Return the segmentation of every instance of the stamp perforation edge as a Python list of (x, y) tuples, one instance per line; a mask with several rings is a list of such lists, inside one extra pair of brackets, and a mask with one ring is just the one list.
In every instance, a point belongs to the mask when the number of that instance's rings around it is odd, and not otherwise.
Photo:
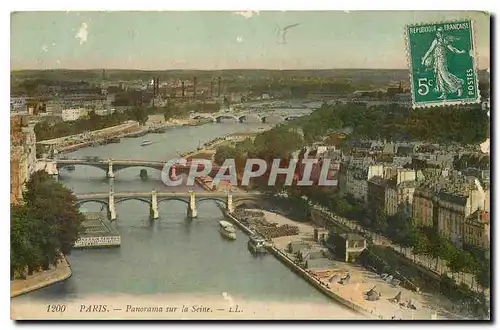
[[(411, 91), (412, 105), (412, 109), (423, 108), (441, 107), (473, 104), (481, 103), (481, 97), (479, 87), (479, 80), (477, 59), (478, 55), (476, 45), (476, 38), (474, 24), (475, 26), (475, 20), (471, 18), (465, 18), (463, 19), (458, 19), (438, 21), (423, 22), (411, 24), (407, 24), (404, 26), (405, 46), (405, 52), (409, 73)], [(454, 101), (430, 101), (423, 103), (417, 103), (415, 102), (413, 77), (412, 62), (410, 51), (410, 45), (409, 41), (408, 28), (435, 24), (456, 23), (463, 22), (465, 21), (470, 22), (471, 30), (471, 42), (474, 56), (472, 60), (475, 80), (475, 86), (477, 93), (477, 97), (474, 99)]]

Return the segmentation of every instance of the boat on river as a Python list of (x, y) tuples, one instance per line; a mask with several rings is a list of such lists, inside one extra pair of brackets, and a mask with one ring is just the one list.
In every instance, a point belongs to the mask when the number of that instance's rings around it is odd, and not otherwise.
[(145, 146), (150, 145), (153, 143), (149, 140), (144, 140), (141, 144), (141, 146)]
[(249, 240), (248, 243), (248, 247), (251, 252), (255, 254), (267, 253), (266, 243), (265, 239), (262, 236), (258, 235), (252, 235)]
[(233, 225), (227, 221), (221, 220), (223, 221), (219, 221), (219, 230), (221, 234), (225, 237), (229, 239), (235, 240), (236, 238), (236, 233), (235, 229)]

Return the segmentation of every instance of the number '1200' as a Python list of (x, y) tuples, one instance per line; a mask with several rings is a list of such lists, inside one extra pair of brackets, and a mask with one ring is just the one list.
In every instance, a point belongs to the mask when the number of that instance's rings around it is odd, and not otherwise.
[(66, 305), (60, 305), (56, 304), (58, 305), (48, 305), (47, 308), (47, 312), (64, 312), (66, 309)]

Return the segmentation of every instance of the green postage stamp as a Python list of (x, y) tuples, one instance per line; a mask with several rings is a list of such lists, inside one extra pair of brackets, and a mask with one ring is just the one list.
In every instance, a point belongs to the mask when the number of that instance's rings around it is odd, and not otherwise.
[(473, 20), (466, 20), (413, 25), (407, 25), (406, 30), (407, 51), (411, 79), (413, 107), (437, 106), (444, 105), (474, 103), (480, 102), (474, 40)]

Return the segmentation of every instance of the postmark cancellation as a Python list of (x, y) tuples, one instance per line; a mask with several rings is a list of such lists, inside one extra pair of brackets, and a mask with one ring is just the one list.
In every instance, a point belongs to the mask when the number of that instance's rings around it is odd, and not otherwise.
[(473, 20), (464, 20), (460, 21), (453, 21), (411, 25), (406, 25), (406, 43), (410, 74), (413, 108), (422, 107), (476, 103), (480, 102), (473, 25)]

